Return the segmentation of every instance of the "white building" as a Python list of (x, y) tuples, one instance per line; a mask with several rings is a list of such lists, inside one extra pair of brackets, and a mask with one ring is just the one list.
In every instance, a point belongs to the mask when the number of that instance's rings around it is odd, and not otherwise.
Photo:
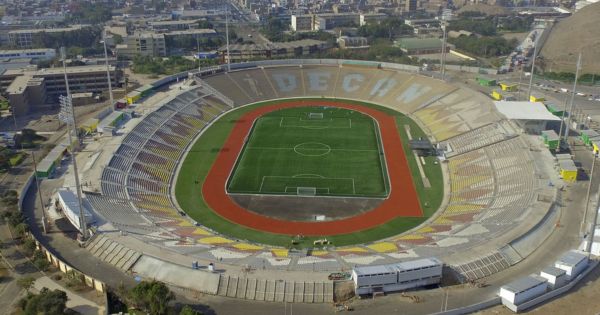
[(0, 50), (0, 60), (6, 60), (13, 59), (26, 58), (46, 60), (50, 60), (56, 58), (56, 53), (55, 49), (45, 48), (40, 49), (31, 49), (9, 50)]
[(499, 296), (501, 297), (503, 305), (507, 306), (508, 308), (512, 310), (516, 309), (516, 306), (533, 299), (546, 293), (548, 286), (548, 280), (540, 276), (534, 274), (523, 278), (520, 278), (500, 288)]
[(545, 268), (540, 272), (540, 276), (548, 280), (548, 284), (551, 289), (555, 289), (560, 287), (567, 283), (566, 271), (555, 267), (550, 266)]
[(428, 258), (411, 261), (385, 265), (364, 266), (354, 268), (352, 272), (352, 278), (355, 284), (355, 291), (357, 295), (364, 295), (382, 292), (390, 292), (409, 289), (434, 284), (441, 283), (443, 263), (439, 260), (435, 258)]
[[(62, 189), (57, 192), (58, 200), (64, 214), (71, 224), (79, 230), (81, 231), (80, 220), (80, 208), (78, 200), (76, 195), (72, 190)], [(84, 202), (83, 207), (83, 212), (86, 224), (90, 224), (94, 222), (94, 218), (90, 212), (86, 207)]]
[(572, 250), (563, 255), (560, 259), (556, 261), (554, 266), (560, 269), (565, 270), (568, 281), (578, 276), (582, 271), (584, 271), (588, 264), (588, 256), (578, 251)]

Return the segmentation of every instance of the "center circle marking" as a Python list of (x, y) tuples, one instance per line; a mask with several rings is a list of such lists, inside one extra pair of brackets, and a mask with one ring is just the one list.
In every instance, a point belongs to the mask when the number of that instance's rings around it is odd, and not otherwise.
[(316, 142), (305, 142), (294, 146), (294, 152), (300, 155), (305, 156), (310, 156), (315, 157), (327, 155), (331, 152), (331, 147), (327, 144)]

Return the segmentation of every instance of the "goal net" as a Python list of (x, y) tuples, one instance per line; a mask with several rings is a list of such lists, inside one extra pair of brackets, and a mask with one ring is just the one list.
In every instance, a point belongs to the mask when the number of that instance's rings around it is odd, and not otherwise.
[(308, 114), (308, 118), (311, 119), (323, 119), (323, 113), (312, 113), (312, 112)]
[(316, 194), (316, 187), (297, 187), (297, 195), (300, 196), (315, 196)]

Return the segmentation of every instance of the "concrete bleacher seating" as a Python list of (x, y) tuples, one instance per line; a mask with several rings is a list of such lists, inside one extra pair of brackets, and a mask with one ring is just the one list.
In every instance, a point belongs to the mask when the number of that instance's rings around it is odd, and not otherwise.
[[(254, 68), (203, 77), (199, 86), (189, 91), (185, 91), (150, 114), (126, 136), (102, 175), (102, 196), (92, 199), (92, 203), (110, 221), (121, 221), (120, 229), (142, 233), (146, 229), (151, 232), (167, 229), (179, 238), (212, 239), (201, 244), (232, 246), (238, 242), (208, 233), (191, 233), (190, 223), (180, 215), (170, 196), (171, 182), (183, 152), (193, 139), (215, 118), (232, 108), (229, 104), (237, 106), (278, 98), (311, 97), (333, 97), (372, 102), (409, 115), (421, 125), (433, 140), (446, 142), (453, 150), (447, 154), (447, 166), (450, 183), (447, 206), (439, 212), (434, 220), (414, 231), (367, 246), (358, 245), (351, 255), (370, 255), (376, 258), (347, 258), (362, 262), (392, 260), (407, 254), (419, 256), (432, 255), (443, 256), (445, 252), (459, 251), (484, 241), (483, 233), (492, 237), (499, 236), (521, 221), (531, 205), (536, 202), (536, 193), (539, 183), (528, 147), (510, 124), (500, 118), (489, 100), (476, 92), (458, 88), (452, 84), (412, 73), (366, 66), (328, 65), (280, 65), (275, 67)], [(492, 253), (456, 265), (456, 269), (468, 279), (476, 279), (507, 267), (515, 260), (491, 247)], [(283, 266), (273, 268), (321, 268), (334, 271), (334, 265), (345, 266), (351, 263), (337, 254), (332, 261), (317, 263), (316, 267), (309, 265)], [(275, 287), (252, 290), (245, 290), (245, 294), (254, 294), (258, 300), (274, 300), (275, 296), (267, 298), (267, 292), (275, 292)], [(263, 266), (265, 261), (253, 256), (245, 259), (244, 263)], [(225, 296), (238, 296), (227, 288), (220, 288)], [(480, 232), (469, 230), (469, 225), (476, 225)], [(136, 222), (135, 217), (143, 218), (143, 224)], [(160, 227), (148, 225), (147, 221), (155, 223)], [(255, 251), (257, 246), (247, 246)]]

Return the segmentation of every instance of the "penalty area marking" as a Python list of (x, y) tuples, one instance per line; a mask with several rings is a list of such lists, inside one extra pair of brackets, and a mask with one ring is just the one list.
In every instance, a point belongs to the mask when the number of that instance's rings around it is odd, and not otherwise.
[[(270, 194), (276, 194), (280, 192), (267, 191), (263, 191), (263, 187), (266, 179), (271, 178), (287, 178), (296, 179), (300, 178), (322, 180), (347, 181), (351, 181), (352, 187), (352, 195), (356, 195), (356, 191), (355, 180), (354, 178), (332, 178), (326, 177), (316, 174), (298, 174), (290, 176), (267, 175), (262, 177), (260, 186), (258, 191), (253, 192), (257, 194), (263, 193)], [(330, 194), (330, 190), (329, 186), (320, 186), (315, 188), (319, 190), (327, 190), (326, 194), (328, 195)], [(295, 189), (302, 186), (289, 186), (285, 185), (284, 188), (284, 192), (287, 193), (289, 188)], [(306, 187), (305, 185), (301, 187)]]
[[(332, 118), (321, 120), (296, 118), (300, 122), (308, 122), (308, 125), (304, 125), (300, 124), (299, 125), (287, 124), (283, 122), (286, 117), (281, 117), (279, 125), (280, 128), (293, 128), (316, 129), (352, 129), (352, 118), (336, 118), (336, 120), (344, 120), (348, 122), (346, 126), (332, 126), (328, 124), (335, 122), (334, 118)], [(261, 119), (268, 118), (269, 117), (264, 117)], [(325, 123), (329, 125), (321, 125)]]

